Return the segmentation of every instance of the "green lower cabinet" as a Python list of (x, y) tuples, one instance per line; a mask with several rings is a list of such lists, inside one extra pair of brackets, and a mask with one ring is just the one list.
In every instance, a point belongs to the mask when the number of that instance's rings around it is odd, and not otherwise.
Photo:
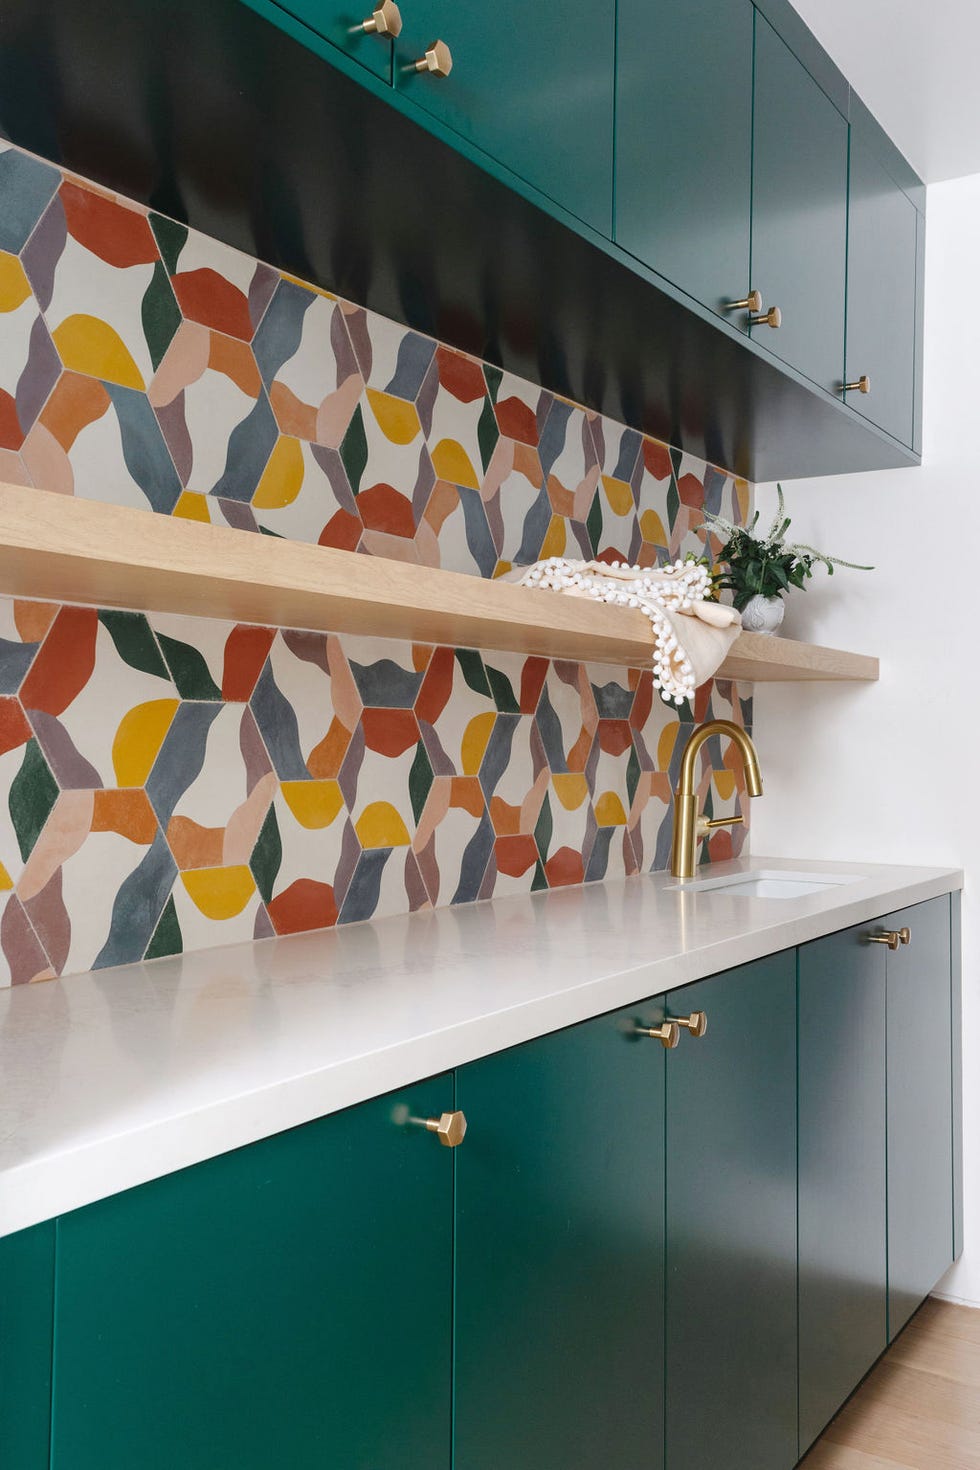
[(667, 1058), (667, 1107), (666, 1464), (669, 1470), (789, 1470), (797, 1457), (796, 954), (787, 951), (693, 985), (667, 996), (669, 1015), (705, 1011), (709, 1023), (702, 1039), (685, 1035)]
[(49, 1470), (52, 1349), (52, 1320), (54, 1289), (55, 1223), (49, 1222), (0, 1239), (0, 1470)]
[(815, 941), (799, 949), (799, 1227), (800, 1451), (809, 1446), (887, 1345), (886, 1181), (886, 1079), (885, 946), (869, 943), (866, 937), (884, 926), (871, 922)]
[(888, 1317), (889, 1339), (894, 1338), (953, 1261), (953, 1162), (951, 973), (950, 956), (950, 898), (942, 897), (891, 915), (880, 922), (886, 930), (909, 932), (909, 942), (887, 956), (887, 1021)]
[[(790, 1470), (950, 1264), (960, 1242), (958, 894), (858, 926), (567, 1029), (203, 1163), (0, 1240), (0, 1470), (543, 1470)], [(458, 1107), (469, 1125), (460, 1147), (446, 1149), (423, 1123)], [(704, 1012), (708, 1026), (688, 1025), (671, 1051), (643, 1030)], [(896, 949), (870, 940), (894, 932)]]
[(453, 1152), (405, 1118), (437, 1115), (453, 1106), (453, 1079), (445, 1076), (299, 1128), (67, 1215), (58, 1222), (55, 1378), (51, 1470), (339, 1470), (449, 1470), (451, 1458), (451, 1341)]
[(588, 1022), (464, 1067), (457, 1073), (457, 1101), (470, 1125), (457, 1162), (455, 1470), (658, 1470), (663, 1464), (663, 1112), (665, 1051), (658, 1040), (635, 1035), (635, 1025), (659, 1025), (663, 1005), (653, 1002)]

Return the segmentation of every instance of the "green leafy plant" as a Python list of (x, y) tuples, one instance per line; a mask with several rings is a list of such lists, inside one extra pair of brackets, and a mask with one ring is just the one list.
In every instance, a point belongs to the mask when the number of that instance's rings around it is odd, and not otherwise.
[(867, 571), (874, 568), (830, 556), (807, 544), (789, 543), (785, 539), (791, 520), (786, 516), (782, 486), (777, 485), (778, 502), (776, 513), (765, 539), (754, 534), (759, 518), (758, 510), (747, 527), (738, 526), (725, 518), (706, 511), (704, 532), (727, 537), (717, 557), (721, 568), (712, 578), (714, 591), (731, 590), (735, 609), (741, 612), (755, 595), (771, 598), (782, 596), (793, 587), (803, 590), (817, 563), (824, 565), (831, 576), (837, 566)]

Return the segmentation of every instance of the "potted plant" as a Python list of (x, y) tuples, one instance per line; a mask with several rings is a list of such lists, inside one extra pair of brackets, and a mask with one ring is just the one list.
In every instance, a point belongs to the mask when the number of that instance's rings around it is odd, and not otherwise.
[(727, 537), (718, 554), (719, 568), (712, 577), (715, 591), (728, 590), (733, 593), (733, 606), (742, 614), (742, 626), (748, 631), (773, 634), (781, 623), (784, 612), (783, 595), (793, 587), (803, 590), (817, 563), (823, 564), (831, 576), (837, 566), (868, 571), (874, 568), (832, 557), (807, 544), (786, 542), (785, 536), (791, 522), (785, 515), (782, 486), (777, 485), (777, 510), (767, 535), (763, 538), (754, 534), (759, 518), (758, 510), (746, 527), (739, 526), (716, 514), (705, 511), (704, 532)]

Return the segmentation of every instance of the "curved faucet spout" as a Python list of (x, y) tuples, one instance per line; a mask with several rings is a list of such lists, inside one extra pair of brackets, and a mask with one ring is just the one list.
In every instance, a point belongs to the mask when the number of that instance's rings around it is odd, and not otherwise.
[(712, 826), (730, 825), (743, 821), (741, 816), (708, 822), (698, 818), (695, 780), (697, 756), (705, 741), (715, 735), (728, 736), (738, 747), (743, 757), (746, 785), (749, 797), (762, 795), (763, 787), (757, 753), (750, 738), (743, 729), (730, 720), (716, 720), (706, 723), (693, 733), (683, 752), (679, 779), (674, 801), (674, 823), (671, 870), (673, 876), (682, 880), (694, 877), (697, 843)]

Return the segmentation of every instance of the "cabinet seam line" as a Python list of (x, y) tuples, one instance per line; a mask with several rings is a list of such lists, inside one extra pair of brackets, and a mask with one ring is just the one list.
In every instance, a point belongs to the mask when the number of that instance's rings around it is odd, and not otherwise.
[[(751, 80), (750, 115), (750, 170), (749, 193), (749, 255), (748, 266), (749, 270), (747, 288), (750, 292), (753, 288), (754, 270), (755, 205), (754, 199), (756, 171), (756, 91), (759, 12), (753, 9)], [(751, 339), (751, 328), (746, 335)]]
[(613, 11), (614, 30), (613, 35), (613, 75), (612, 98), (612, 149), (611, 238), (613, 244), (617, 243), (617, 175), (618, 144), (619, 38), (619, 0), (615, 0)]
[(54, 1222), (53, 1241), (51, 1322), (50, 1345), (49, 1401), (48, 1438), (48, 1470), (53, 1470), (55, 1453), (55, 1418), (54, 1414), (57, 1362), (56, 1341), (58, 1318), (59, 1266), (60, 1254), (60, 1217), (56, 1217)]
[(796, 1343), (797, 1359), (796, 1370), (797, 1446), (798, 1458), (803, 1451), (801, 1425), (801, 1342), (800, 1319), (801, 1308), (800, 1277), (800, 1087), (800, 982), (801, 948), (797, 945), (795, 956), (795, 991), (796, 1013), (795, 1019), (796, 1063), (796, 1261)]
[[(450, 1286), (451, 1290), (449, 1404), (449, 1462), (450, 1470), (455, 1466), (456, 1433), (457, 1367), (456, 1357), (457, 1345), (457, 1312), (458, 1302), (457, 1279), (458, 1209), (458, 1174), (457, 1149), (452, 1151), (451, 1272)], [(458, 1108), (458, 1070), (454, 1069), (452, 1075), (452, 1104), (454, 1110)]]

